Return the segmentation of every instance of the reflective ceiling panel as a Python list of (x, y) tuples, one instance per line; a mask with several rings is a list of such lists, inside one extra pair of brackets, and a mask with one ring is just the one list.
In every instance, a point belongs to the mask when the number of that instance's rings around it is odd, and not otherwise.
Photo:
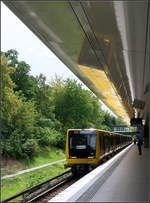
[[(72, 1), (67, 0), (65, 1), (7, 1), (3, 2), (38, 36), (40, 40), (60, 58), (64, 64), (98, 96), (113, 112), (122, 117), (125, 122), (129, 124), (129, 118), (133, 117), (135, 113), (140, 105), (144, 108), (145, 99), (146, 97), (144, 93), (149, 86), (149, 75), (147, 77), (149, 65), (149, 35), (147, 30), (149, 29), (148, 0), (138, 1)], [(143, 116), (143, 110), (141, 110), (141, 116)]]

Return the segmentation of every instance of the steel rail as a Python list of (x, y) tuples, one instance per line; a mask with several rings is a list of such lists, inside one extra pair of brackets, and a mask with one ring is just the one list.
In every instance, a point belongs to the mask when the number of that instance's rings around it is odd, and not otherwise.
[(34, 197), (29, 199), (30, 200), (25, 201), (28, 203), (31, 203), (35, 201), (39, 201), (42, 197), (46, 196), (49, 192), (51, 192), (55, 189), (56, 189), (61, 186), (68, 182), (69, 181), (73, 179), (73, 176), (71, 176), (54, 185), (50, 188), (49, 188), (46, 190), (40, 193)]
[(8, 199), (3, 199), (5, 200), (1, 201), (1, 203), (5, 203), (18, 197), (22, 195), (24, 200), (24, 195), (29, 192), (34, 191), (32, 190), (37, 189), (38, 190), (40, 186), (46, 185), (45, 184), (57, 179), (58, 178), (63, 176), (71, 172), (71, 170), (70, 170), (68, 171), (67, 171), (54, 177), (49, 179), (34, 186), (25, 190), (23, 190), (23, 191), (16, 194), (7, 198)]

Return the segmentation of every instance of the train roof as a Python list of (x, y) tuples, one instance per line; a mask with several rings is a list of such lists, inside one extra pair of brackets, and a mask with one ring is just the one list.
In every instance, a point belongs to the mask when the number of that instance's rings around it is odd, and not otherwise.
[(76, 131), (74, 130), (79, 131), (87, 131), (85, 130), (94, 131), (100, 131), (108, 133), (122, 136), (127, 137), (132, 137), (130, 135), (126, 135), (114, 132), (104, 130), (95, 128), (84, 128), (86, 129), (82, 128), (84, 129), (68, 129), (68, 131)]

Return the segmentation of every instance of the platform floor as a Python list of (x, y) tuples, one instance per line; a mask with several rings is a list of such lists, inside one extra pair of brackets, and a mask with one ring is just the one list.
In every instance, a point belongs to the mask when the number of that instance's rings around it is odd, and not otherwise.
[(150, 167), (149, 165), (150, 161), (150, 157), (149, 150), (145, 148), (141, 147), (143, 152), (141, 156), (138, 154), (138, 150), (137, 145), (133, 145), (131, 148), (122, 159), (121, 161), (114, 166), (109, 169), (101, 178), (97, 180), (93, 186), (84, 194), (76, 201), (79, 202), (134, 202), (149, 202), (150, 200)]

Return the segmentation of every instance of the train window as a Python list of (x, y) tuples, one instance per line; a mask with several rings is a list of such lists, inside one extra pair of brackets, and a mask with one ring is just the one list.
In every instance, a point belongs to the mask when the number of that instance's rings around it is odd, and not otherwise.
[(110, 138), (110, 143), (112, 149), (113, 146), (113, 135), (111, 133)]
[(86, 146), (86, 137), (85, 136), (81, 136), (73, 135), (75, 136), (70, 136), (70, 140), (69, 138), (70, 142), (70, 149), (77, 148), (79, 146)]
[(104, 153), (104, 143), (103, 145), (104, 141), (102, 138), (103, 134), (102, 132), (99, 132), (99, 142), (101, 155), (105, 154)]
[(69, 155), (71, 156), (75, 156), (80, 158), (84, 158), (90, 156), (95, 156), (96, 154), (96, 144), (97, 136), (95, 132), (94, 134), (90, 133), (88, 135), (88, 131), (87, 133), (79, 134), (77, 134), (69, 133)]
[(96, 136), (94, 135), (88, 135), (87, 144), (92, 150), (96, 150)]
[(116, 145), (119, 145), (119, 137), (120, 136), (116, 135)]
[(109, 135), (108, 134), (104, 134), (104, 138), (103, 136), (104, 142), (104, 147), (105, 153), (109, 151), (110, 149), (110, 144)]
[(113, 135), (113, 145), (115, 148), (116, 144), (116, 135)]
[(106, 150), (105, 141), (105, 134), (103, 132), (103, 142), (104, 154)]

